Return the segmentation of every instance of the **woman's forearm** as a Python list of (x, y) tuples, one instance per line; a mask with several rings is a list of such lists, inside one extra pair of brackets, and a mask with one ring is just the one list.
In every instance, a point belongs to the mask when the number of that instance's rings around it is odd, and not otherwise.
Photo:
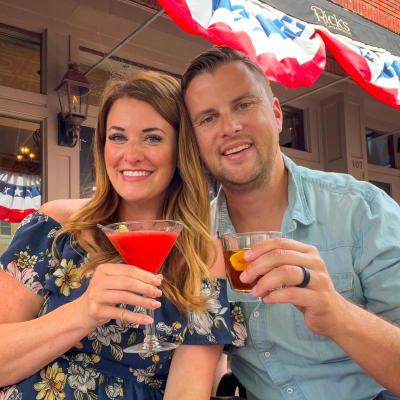
[(0, 325), (0, 387), (16, 383), (30, 376), (64, 353), (76, 344), (91, 331), (77, 318), (76, 307), (80, 305), (75, 302), (71, 302), (58, 308), (50, 313), (38, 318), (32, 320), (20, 322), (4, 323)]

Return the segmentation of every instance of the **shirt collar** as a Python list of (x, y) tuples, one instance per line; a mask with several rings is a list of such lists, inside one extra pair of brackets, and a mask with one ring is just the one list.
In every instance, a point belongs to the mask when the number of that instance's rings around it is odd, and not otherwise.
[(282, 154), (285, 165), (288, 171), (288, 207), (287, 211), (289, 219), (295, 220), (304, 225), (309, 225), (314, 222), (315, 218), (308, 205), (303, 181), (301, 172), (303, 168), (298, 166), (289, 158), (283, 154)]

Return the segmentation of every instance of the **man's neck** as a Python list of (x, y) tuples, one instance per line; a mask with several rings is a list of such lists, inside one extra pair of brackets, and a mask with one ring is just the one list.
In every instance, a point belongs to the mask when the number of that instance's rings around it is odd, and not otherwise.
[(242, 232), (266, 230), (280, 230), (283, 217), (288, 205), (288, 172), (284, 164), (283, 159), (277, 161), (276, 167), (270, 181), (263, 186), (249, 191), (232, 191), (224, 187), (229, 215), (236, 232)]

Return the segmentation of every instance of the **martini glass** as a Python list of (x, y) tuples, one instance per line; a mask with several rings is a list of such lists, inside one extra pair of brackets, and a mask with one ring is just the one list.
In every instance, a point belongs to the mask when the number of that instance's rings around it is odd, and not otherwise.
[[(152, 273), (157, 273), (173, 246), (183, 226), (181, 222), (170, 220), (146, 220), (141, 221), (136, 221), (120, 222), (100, 227), (115, 248), (127, 263)], [(143, 342), (133, 346), (123, 349), (127, 353), (140, 353), (157, 352), (175, 349), (179, 344), (166, 342), (160, 342), (157, 337), (155, 331), (155, 324), (153, 323), (145, 326), (145, 337)], [(146, 310), (147, 314), (154, 319), (154, 310)]]

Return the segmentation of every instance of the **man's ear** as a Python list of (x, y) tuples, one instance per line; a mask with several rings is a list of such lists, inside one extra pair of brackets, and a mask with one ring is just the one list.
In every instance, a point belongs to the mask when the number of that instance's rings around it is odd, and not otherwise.
[(279, 101), (275, 96), (273, 99), (273, 112), (275, 116), (276, 121), (279, 134), (280, 132), (281, 134), (283, 122), (283, 114)]

